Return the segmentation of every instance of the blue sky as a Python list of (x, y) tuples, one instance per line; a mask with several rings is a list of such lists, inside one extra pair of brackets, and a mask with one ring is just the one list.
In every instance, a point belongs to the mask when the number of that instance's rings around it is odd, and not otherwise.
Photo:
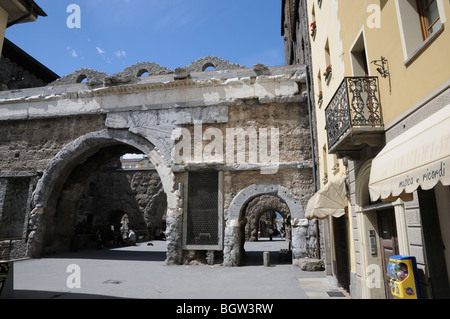
[[(249, 67), (259, 62), (270, 66), (284, 65), (284, 47), (281, 32), (281, 0), (34, 0), (47, 13), (49, 17), (40, 17), (37, 22), (13, 26), (6, 31), (6, 37), (49, 68), (61, 76), (69, 74), (81, 68), (88, 68), (113, 74), (139, 62), (154, 62), (171, 69), (189, 65), (192, 61), (209, 55), (213, 55)], [(66, 20), (72, 14), (66, 10), (70, 4), (77, 4), (81, 9), (81, 28), (68, 28)]]

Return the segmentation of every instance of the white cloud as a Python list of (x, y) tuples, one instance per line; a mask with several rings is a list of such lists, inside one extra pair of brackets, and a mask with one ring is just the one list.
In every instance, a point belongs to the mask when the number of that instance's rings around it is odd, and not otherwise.
[(78, 56), (78, 54), (76, 50), (71, 48), (70, 46), (66, 46), (68, 47), (66, 48), (69, 53), (72, 56), (70, 57), (77, 58)]
[(116, 57), (120, 58), (122, 57), (126, 57), (126, 52), (122, 50), (117, 51), (115, 53)]
[(100, 47), (98, 45), (96, 48), (99, 54), (102, 55), (106, 52)]

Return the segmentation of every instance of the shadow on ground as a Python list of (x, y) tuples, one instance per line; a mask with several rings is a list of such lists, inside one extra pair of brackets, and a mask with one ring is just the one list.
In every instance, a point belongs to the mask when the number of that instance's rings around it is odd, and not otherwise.
[(74, 252), (69, 252), (54, 254), (56, 255), (45, 256), (45, 258), (52, 259), (52, 258), (85, 259), (111, 260), (128, 261), (149, 261), (164, 262), (166, 259), (166, 252), (159, 247), (151, 246), (147, 242), (143, 243), (139, 243), (138, 246), (132, 247), (107, 248), (96, 250), (81, 250)]
[(55, 299), (97, 299), (95, 300), (103, 299), (125, 299), (123, 298), (115, 297), (102, 295), (92, 294), (71, 293), (61, 292), (44, 291), (28, 290), (14, 290), (14, 299), (44, 299), (48, 300)]

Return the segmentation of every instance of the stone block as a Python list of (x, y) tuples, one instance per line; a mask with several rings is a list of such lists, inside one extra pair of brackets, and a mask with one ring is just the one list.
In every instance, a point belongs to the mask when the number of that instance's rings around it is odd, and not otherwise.
[(323, 260), (306, 258), (300, 258), (298, 262), (298, 265), (301, 270), (306, 271), (311, 271), (309, 272), (316, 271), (323, 271), (325, 268)]

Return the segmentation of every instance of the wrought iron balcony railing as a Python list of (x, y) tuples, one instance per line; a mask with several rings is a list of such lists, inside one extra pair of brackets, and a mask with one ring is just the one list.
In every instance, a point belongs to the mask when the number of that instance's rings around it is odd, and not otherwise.
[[(369, 136), (372, 134), (378, 135), (384, 132), (384, 126), (382, 116), (382, 111), (377, 77), (345, 77), (325, 110), (326, 124), (326, 128), (328, 140), (329, 153), (333, 154), (348, 151), (354, 151), (358, 146), (360, 149), (362, 144), (370, 144), (373, 139)], [(379, 140), (378, 136), (375, 140)]]

